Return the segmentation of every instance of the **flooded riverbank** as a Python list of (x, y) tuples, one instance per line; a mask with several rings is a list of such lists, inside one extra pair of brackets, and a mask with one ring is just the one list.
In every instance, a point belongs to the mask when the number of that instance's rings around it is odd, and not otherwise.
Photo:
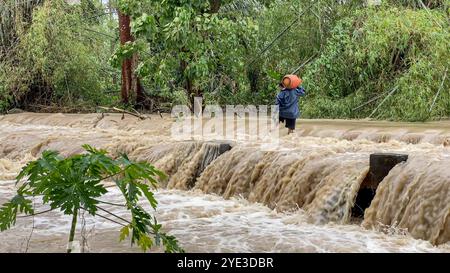
[[(153, 116), (143, 121), (130, 116), (93, 114), (85, 115), (24, 114), (0, 116), (0, 200), (2, 204), (15, 190), (11, 182), (25, 163), (36, 158), (45, 150), (57, 150), (66, 155), (80, 152), (82, 144), (86, 143), (115, 153), (126, 152), (132, 159), (149, 161), (169, 174), (170, 178), (156, 194), (160, 204), (156, 214), (170, 232), (178, 237), (183, 247), (190, 252), (450, 252), (450, 173), (448, 169), (450, 162), (450, 122), (421, 124), (357, 121), (299, 121), (297, 133), (288, 137), (282, 130), (279, 151), (264, 151), (258, 144), (243, 140), (231, 143), (232, 149), (211, 161), (205, 160), (211, 154), (210, 143), (203, 141), (174, 141), (169, 132), (174, 121), (168, 117)], [(33, 234), (28, 244), (32, 219), (20, 219), (16, 228), (1, 234), (0, 252), (25, 251), (27, 243), (31, 252), (64, 252), (69, 220), (56, 213), (36, 217)], [(380, 185), (376, 195), (361, 224), (351, 219), (351, 211), (360, 186), (368, 170), (370, 153), (387, 152), (407, 153), (410, 158), (407, 163), (396, 166)], [(90, 252), (135, 252), (125, 243), (118, 244), (118, 227), (97, 219), (89, 219), (86, 228), (93, 231), (88, 239)], [(108, 195), (109, 202), (118, 197), (118, 192), (111, 191)]]

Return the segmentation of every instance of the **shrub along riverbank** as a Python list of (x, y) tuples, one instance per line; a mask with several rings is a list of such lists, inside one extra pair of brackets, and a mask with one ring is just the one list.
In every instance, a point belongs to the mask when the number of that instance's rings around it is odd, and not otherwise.
[[(168, 110), (174, 104), (189, 104), (194, 96), (203, 96), (206, 104), (273, 104), (281, 76), (295, 71), (303, 78), (308, 95), (300, 102), (304, 118), (368, 118), (394, 120), (423, 121), (450, 117), (450, 0), (417, 1), (413, 0), (399, 0), (383, 1), (381, 6), (367, 6), (365, 1), (346, 1), (342, 5), (337, 1), (263, 0), (173, 1), (165, 2), (124, 0), (101, 4), (96, 1), (82, 0), (79, 5), (70, 5), (62, 0), (53, 1), (35, 0), (31, 1), (7, 0), (0, 4), (0, 113), (15, 108), (36, 111), (93, 111), (98, 105), (132, 107), (137, 104), (120, 105), (121, 76), (120, 63), (129, 56), (137, 56), (137, 63), (134, 69), (142, 84), (147, 98), (146, 110)], [(130, 16), (134, 42), (119, 46), (119, 33), (115, 7)]]

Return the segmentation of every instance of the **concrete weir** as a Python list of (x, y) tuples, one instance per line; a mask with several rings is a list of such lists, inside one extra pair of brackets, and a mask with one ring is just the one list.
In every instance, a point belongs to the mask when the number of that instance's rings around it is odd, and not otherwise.
[(231, 143), (223, 142), (212, 141), (208, 142), (205, 142), (205, 144), (207, 151), (205, 152), (198, 170), (197, 177), (201, 174), (208, 165), (217, 158), (226, 152), (232, 149)]
[(355, 204), (352, 210), (352, 216), (358, 218), (364, 217), (364, 212), (370, 205), (372, 201), (375, 196), (377, 187), (395, 166), (399, 164), (408, 160), (408, 155), (403, 154), (387, 153), (375, 153), (370, 155), (370, 168), (368, 173), (361, 185), (357, 195)]
[(216, 159), (223, 154), (231, 150), (233, 148), (232, 147), (231, 143), (227, 142), (212, 141), (208, 141), (203, 144), (205, 151), (203, 154), (198, 166), (197, 165), (197, 170), (192, 180), (187, 184), (188, 188), (193, 188), (195, 185), (196, 180), (206, 168), (209, 165)]
[[(24, 165), (39, 158), (44, 150), (58, 151), (64, 156), (82, 153), (81, 145), (86, 144), (105, 150), (115, 157), (125, 152), (135, 162), (148, 162), (168, 175), (168, 179), (161, 182), (155, 195), (159, 203), (155, 216), (166, 226), (168, 232), (177, 236), (185, 249), (190, 252), (214, 251), (307, 252), (450, 252), (450, 150), (448, 146), (450, 127), (449, 121), (423, 124), (353, 121), (302, 121), (296, 134), (279, 136), (279, 149), (266, 149), (265, 143), (248, 139), (214, 139), (211, 135), (186, 139), (174, 137), (172, 130), (173, 118), (156, 116), (145, 120), (119, 114), (107, 114), (100, 120), (98, 114), (79, 115), (22, 113), (0, 117), (0, 205), (15, 197), (17, 189), (14, 180)], [(61, 232), (70, 220), (56, 211), (34, 218), (19, 218), (16, 227), (1, 234), (0, 250), (4, 252), (21, 252), (35, 220), (29, 252), (46, 250), (65, 251), (67, 236)], [(104, 219), (95, 217), (85, 222), (95, 229), (89, 243), (93, 251), (125, 252), (130, 251), (129, 244), (117, 244), (117, 229)], [(113, 204), (123, 202), (122, 192), (110, 186), (104, 200)], [(104, 204), (106, 209), (121, 216), (120, 207)], [(36, 211), (44, 211), (48, 208), (36, 199)], [(397, 154), (375, 154), (384, 151)]]

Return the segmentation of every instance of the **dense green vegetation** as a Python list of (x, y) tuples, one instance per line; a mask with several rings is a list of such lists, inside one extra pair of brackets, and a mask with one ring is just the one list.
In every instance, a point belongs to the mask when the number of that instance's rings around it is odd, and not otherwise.
[[(425, 120), (431, 117), (449, 116), (450, 104), (450, 81), (445, 81), (450, 59), (450, 34), (445, 16), (435, 10), (431, 13), (436, 21), (430, 19), (428, 12), (423, 10), (407, 10), (396, 8), (378, 11), (364, 10), (352, 17), (340, 21), (335, 28), (324, 52), (305, 74), (305, 81), (313, 92), (309, 102), (305, 106), (306, 113), (311, 116), (326, 117), (364, 117), (371, 116), (385, 119), (418, 120)], [(383, 95), (371, 103), (357, 108), (379, 95)], [(378, 106), (386, 97), (384, 104), (376, 112), (374, 107)]]
[[(18, 26), (13, 36), (17, 37), (17, 43), (0, 52), (3, 56), (0, 66), (0, 97), (5, 108), (5, 100), (12, 106), (24, 107), (33, 110), (33, 106), (46, 105), (67, 106), (78, 107), (84, 105), (90, 105), (111, 103), (115, 100), (106, 93), (111, 87), (111, 78), (114, 72), (107, 62), (111, 52), (107, 50), (108, 44), (103, 37), (95, 33), (107, 30), (107, 26), (98, 20), (88, 20), (97, 11), (91, 11), (84, 6), (69, 7), (62, 1), (46, 1), (35, 8), (29, 24)], [(23, 23), (19, 13), (17, 21)]]
[[(145, 108), (150, 111), (167, 110), (174, 104), (190, 104), (194, 96), (204, 96), (205, 103), (234, 104), (272, 104), (281, 75), (296, 72), (303, 78), (308, 95), (301, 103), (305, 118), (367, 118), (418, 121), (445, 118), (450, 115), (450, 0), (381, 0), (382, 4), (375, 6), (367, 5), (367, 1), (233, 0), (195, 0), (145, 1), (129, 0), (107, 1), (81, 0), (79, 5), (70, 5), (62, 0), (7, 0), (0, 3), (0, 110), (4, 112), (15, 107), (39, 111), (93, 111), (97, 105)], [(132, 70), (145, 92), (145, 100), (138, 103), (136, 98), (121, 100), (121, 68), (126, 60), (133, 59)], [(117, 10), (131, 19), (131, 33), (133, 38), (121, 44)], [(124, 100), (128, 105), (120, 105)]]

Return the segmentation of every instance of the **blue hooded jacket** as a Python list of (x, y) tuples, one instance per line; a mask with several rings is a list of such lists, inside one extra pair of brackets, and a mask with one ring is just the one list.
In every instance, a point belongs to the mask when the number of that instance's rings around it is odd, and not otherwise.
[(298, 104), (300, 96), (305, 96), (305, 89), (302, 87), (295, 89), (283, 89), (277, 96), (276, 100), (276, 104), (279, 110), (279, 116), (283, 118), (296, 119), (300, 117), (300, 112)]

